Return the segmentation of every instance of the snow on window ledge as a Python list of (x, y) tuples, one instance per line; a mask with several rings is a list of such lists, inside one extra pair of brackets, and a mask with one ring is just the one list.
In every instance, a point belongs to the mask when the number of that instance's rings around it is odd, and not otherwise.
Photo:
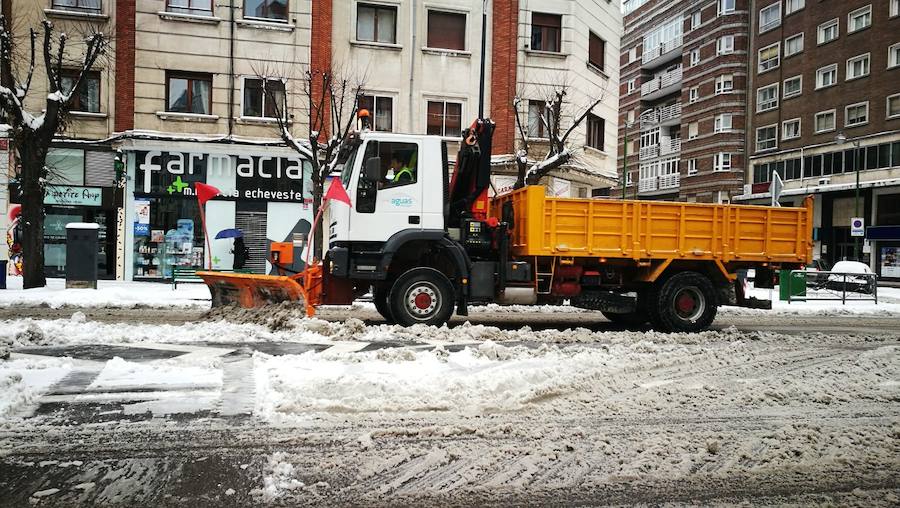
[(219, 120), (219, 115), (213, 115), (190, 113), (171, 112), (163, 111), (157, 111), (156, 114), (160, 119), (167, 120), (189, 121), (209, 123), (213, 123)]
[[(238, 124), (253, 125), (277, 125), (278, 121), (277, 118), (244, 116), (240, 116), (234, 121)], [(286, 123), (288, 125), (292, 125), (292, 122), (289, 118)]]
[(471, 57), (471, 51), (449, 49), (443, 48), (422, 47), (421, 50), (424, 54), (430, 54), (435, 55), (452, 57), (469, 58)]
[(108, 117), (107, 113), (98, 112), (76, 111), (69, 111), (69, 115), (73, 117), (83, 118), (88, 119), (104, 119)]
[(157, 14), (162, 19), (173, 21), (178, 21), (199, 23), (208, 24), (217, 24), (223, 20), (219, 17), (208, 15), (192, 14), (162, 11), (158, 11)]
[(101, 21), (105, 21), (109, 19), (108, 15), (100, 13), (49, 8), (45, 8), (43, 11), (47, 17), (53, 17), (75, 19), (84, 19)]
[(269, 20), (249, 18), (243, 18), (235, 21), (238, 26), (252, 28), (279, 31), (291, 32), (295, 29), (295, 25), (287, 23), (286, 21), (282, 22), (275, 20)]
[(390, 43), (377, 42), (373, 41), (361, 41), (353, 39), (349, 42), (351, 46), (365, 47), (375, 49), (383, 49), (388, 50), (399, 51), (404, 47), (400, 44)]
[(526, 48), (525, 53), (530, 56), (547, 57), (555, 58), (564, 59), (568, 57), (568, 53), (537, 50)]

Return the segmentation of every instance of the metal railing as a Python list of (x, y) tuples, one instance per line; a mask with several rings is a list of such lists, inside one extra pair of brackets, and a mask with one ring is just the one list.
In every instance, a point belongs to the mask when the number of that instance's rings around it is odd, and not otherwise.
[(667, 189), (678, 188), (680, 185), (680, 173), (671, 173), (673, 174), (661, 175), (658, 177), (659, 181), (658, 185), (659, 189)]
[(642, 160), (651, 159), (659, 156), (659, 145), (657, 144), (656, 144), (640, 148), (639, 159)]
[(642, 62), (646, 64), (647, 63), (681, 46), (682, 44), (682, 36), (678, 36), (657, 46), (652, 49), (645, 51), (642, 56)]
[(676, 84), (682, 80), (683, 72), (681, 67), (679, 67), (674, 70), (655, 75), (652, 79), (646, 82), (641, 85), (641, 95), (643, 96), (648, 95), (660, 89)]
[(658, 177), (654, 177), (644, 178), (639, 179), (639, 192), (648, 192), (657, 190)]
[(681, 138), (662, 138), (660, 145), (660, 155), (666, 155), (671, 154), (680, 153), (681, 149)]
[(682, 104), (679, 102), (657, 109), (657, 118), (659, 122), (666, 122), (664, 121), (675, 119), (680, 117), (682, 112)]
[[(792, 270), (787, 281), (787, 299), (788, 303), (799, 301), (841, 301), (843, 305), (850, 301), (874, 301), (877, 306), (878, 300), (878, 282), (876, 274), (821, 271)], [(799, 279), (802, 274), (805, 284), (805, 290), (795, 282), (795, 278)]]

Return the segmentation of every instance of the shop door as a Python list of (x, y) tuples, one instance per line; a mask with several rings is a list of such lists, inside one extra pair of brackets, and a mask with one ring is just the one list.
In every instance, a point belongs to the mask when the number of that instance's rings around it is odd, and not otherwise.
[(235, 227), (243, 232), (244, 236), (244, 242), (249, 251), (249, 257), (243, 269), (256, 273), (261, 274), (266, 273), (266, 260), (268, 256), (267, 250), (266, 229), (266, 212), (255, 212), (237, 211), (235, 218)]

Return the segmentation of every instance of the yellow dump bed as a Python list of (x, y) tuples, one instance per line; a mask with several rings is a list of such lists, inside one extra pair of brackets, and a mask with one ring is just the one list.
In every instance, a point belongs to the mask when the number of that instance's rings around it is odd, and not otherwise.
[(493, 216), (501, 217), (503, 202), (512, 201), (515, 220), (512, 230), (511, 251), (515, 256), (550, 256), (616, 258), (630, 258), (636, 260), (668, 259), (738, 261), (806, 264), (812, 260), (812, 205), (810, 199), (804, 208), (787, 208), (740, 205), (722, 205), (676, 202), (546, 197), (544, 186), (529, 186), (496, 198), (492, 202)]

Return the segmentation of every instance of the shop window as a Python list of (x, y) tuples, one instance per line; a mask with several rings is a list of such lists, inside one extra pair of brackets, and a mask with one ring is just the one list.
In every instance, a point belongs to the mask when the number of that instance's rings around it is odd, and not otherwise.
[(55, 9), (84, 12), (88, 13), (97, 14), (101, 13), (101, 0), (52, 0), (52, 7)]
[(136, 216), (141, 217), (135, 225), (134, 242), (134, 278), (171, 278), (176, 268), (203, 268), (205, 260), (205, 243), (199, 213), (197, 200), (179, 196), (155, 197), (143, 197), (136, 194), (135, 199)]
[(244, 0), (244, 9), (243, 13), (245, 18), (254, 18), (263, 19), (271, 21), (283, 22), (287, 21), (288, 4), (287, 0)]
[(432, 10), (428, 10), (427, 46), (430, 48), (437, 48), (464, 51), (466, 48), (465, 42), (466, 36), (466, 14), (455, 13)]
[(211, 92), (212, 88), (212, 76), (208, 74), (201, 74), (167, 71), (167, 107), (166, 111), (173, 112), (210, 115), (212, 108)]
[(531, 49), (536, 51), (561, 52), (561, 15), (533, 12), (532, 17), (531, 44)]
[(461, 132), (462, 104), (460, 103), (441, 101), (427, 101), (427, 119), (426, 126), (428, 135), (434, 135), (450, 137), (458, 136)]
[(166, 10), (169, 12), (205, 16), (212, 16), (212, 0), (167, 0)]
[(85, 162), (84, 151), (80, 149), (56, 148), (50, 148), (46, 158), (46, 164), (49, 174), (48, 180), (51, 184), (58, 185), (80, 186), (84, 184), (84, 176)]
[(370, 118), (374, 117), (374, 121), (371, 127), (374, 131), (392, 132), (393, 101), (392, 97), (371, 95), (362, 95), (359, 99), (358, 108), (367, 110), (370, 114)]
[[(81, 84), (77, 93), (73, 94), (69, 107), (70, 111), (100, 113), (100, 75), (99, 71), (90, 71), (85, 74)], [(69, 93), (72, 89), (78, 79), (80, 71), (67, 69), (62, 72), (60, 78), (61, 88), (64, 93)]]
[(374, 42), (392, 44), (396, 43), (396, 26), (397, 8), (392, 6), (362, 4), (358, 4), (357, 11), (357, 18), (356, 37), (357, 41)]
[(269, 118), (285, 118), (285, 82), (280, 79), (266, 79), (244, 78), (243, 83), (244, 89), (243, 94), (242, 117)]
[(589, 58), (588, 63), (600, 70), (604, 70), (605, 62), (605, 52), (606, 44), (604, 40), (592, 32), (589, 32)]
[(546, 126), (550, 124), (549, 112), (544, 101), (540, 101), (530, 100), (528, 107), (528, 125), (527, 132), (529, 137), (534, 138), (546, 138), (548, 135)]
[(587, 125), (586, 145), (601, 151), (604, 151), (605, 131), (605, 123), (604, 119), (589, 112), (586, 119)]

